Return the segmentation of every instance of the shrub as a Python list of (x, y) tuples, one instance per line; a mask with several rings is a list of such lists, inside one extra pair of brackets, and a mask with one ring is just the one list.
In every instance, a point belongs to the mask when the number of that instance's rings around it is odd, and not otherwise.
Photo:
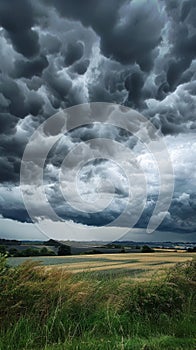
[(58, 255), (61, 256), (71, 255), (71, 247), (69, 246), (63, 245), (63, 244), (59, 246), (58, 251)]
[(144, 245), (141, 250), (142, 253), (150, 253), (155, 251), (150, 247), (148, 245)]

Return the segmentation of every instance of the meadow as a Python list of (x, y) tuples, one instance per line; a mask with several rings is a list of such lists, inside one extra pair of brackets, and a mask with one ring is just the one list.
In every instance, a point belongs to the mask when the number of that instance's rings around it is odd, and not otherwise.
[(194, 350), (196, 346), (195, 332), (196, 328), (196, 261), (193, 253), (182, 253), (166, 252), (144, 254), (140, 253), (130, 254), (97, 255), (41, 258), (43, 265), (39, 264), (36, 258), (24, 262), (20, 260), (13, 260), (1, 256), (0, 263), (0, 350), (31, 350), (35, 349), (40, 350), (137, 350)]

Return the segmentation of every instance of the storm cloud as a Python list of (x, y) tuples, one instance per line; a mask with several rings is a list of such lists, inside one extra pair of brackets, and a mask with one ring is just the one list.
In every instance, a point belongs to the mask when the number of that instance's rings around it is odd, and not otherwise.
[[(40, 124), (59, 111), (78, 104), (90, 102), (108, 102), (120, 104), (135, 109), (149, 119), (162, 134), (171, 156), (175, 177), (175, 188), (171, 206), (159, 230), (171, 232), (194, 233), (196, 229), (196, 171), (195, 166), (196, 152), (195, 141), (196, 119), (196, 2), (192, 0), (139, 0), (84, 0), (58, 0), (0, 0), (0, 189), (0, 214), (5, 218), (21, 221), (30, 221), (19, 192), (20, 166), (23, 153), (30, 137)], [(114, 199), (104, 211), (97, 213), (85, 213), (76, 211), (67, 203), (63, 203), (64, 199), (57, 184), (59, 169), (65, 156), (72, 147), (96, 137), (110, 139), (121, 143), (136, 154), (137, 161), (141, 163), (149, 178), (148, 196), (142, 216), (137, 224), (137, 228), (146, 228), (155, 205), (158, 191), (156, 179), (152, 181), (154, 170), (146, 152), (139, 147), (137, 141), (132, 135), (117, 128), (105, 125), (86, 125), (65, 135), (49, 153), (44, 172), (45, 179), (49, 184), (47, 195), (49, 201), (55, 210), (63, 219), (89, 225), (99, 226), (108, 223), (118, 216), (125, 205), (128, 194), (126, 181), (118, 168), (104, 160), (86, 165), (80, 179), (81, 196), (96, 196), (97, 185), (101, 179), (109, 178), (113, 180), (114, 188)], [(100, 188), (105, 196), (109, 194), (109, 187)], [(40, 208), (40, 216), (44, 214), (44, 208)], [(67, 181), (72, 179), (71, 169)]]

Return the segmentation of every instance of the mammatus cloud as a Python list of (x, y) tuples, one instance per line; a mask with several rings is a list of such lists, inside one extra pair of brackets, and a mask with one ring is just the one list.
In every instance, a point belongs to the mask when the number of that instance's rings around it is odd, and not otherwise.
[[(82, 2), (78, 0), (64, 1), (24, 0), (20, 1), (2, 0), (0, 4), (0, 167), (0, 211), (3, 217), (28, 222), (28, 216), (19, 193), (19, 178), (22, 155), (30, 137), (43, 121), (61, 110), (80, 103), (91, 102), (113, 102), (134, 108), (146, 117), (162, 132), (172, 158), (175, 176), (175, 189), (171, 206), (160, 229), (168, 231), (186, 232), (196, 232), (195, 216), (195, 174), (196, 82), (196, 51), (195, 47), (196, 33), (195, 23), (196, 5), (194, 0), (175, 1), (155, 0), (128, 1), (122, 0), (101, 1), (95, 0)], [(112, 209), (96, 215), (78, 215), (68, 207), (63, 205), (61, 199), (57, 194), (55, 183), (59, 167), (70, 148), (93, 137), (105, 137), (121, 143), (134, 152), (148, 174), (149, 194), (141, 220), (137, 223), (138, 227), (146, 227), (156, 202), (157, 194), (157, 185), (156, 172), (142, 147), (133, 136), (115, 127), (86, 125), (65, 135), (61, 140), (49, 153), (44, 175), (50, 186), (48, 190), (48, 199), (64, 218), (88, 225), (98, 225), (109, 220), (119, 214), (123, 202), (122, 198), (126, 198), (126, 183), (119, 184), (120, 172), (111, 164), (102, 162), (89, 164), (81, 176), (81, 195), (85, 195), (85, 181), (89, 182), (88, 190), (92, 191), (95, 185), (93, 181), (104, 176), (112, 177), (116, 186), (115, 200)]]
[(13, 46), (16, 51), (20, 53), (26, 57), (33, 57), (39, 53), (39, 41), (38, 34), (33, 29), (35, 22), (34, 11), (30, 1), (26, 0), (17, 1), (13, 3), (11, 0), (2, 0), (0, 6), (0, 25), (4, 28), (5, 32), (5, 36), (8, 36), (8, 40), (10, 39)]
[[(34, 133), (26, 146), (21, 164), (20, 185), (23, 196), (24, 203), (32, 220), (39, 223), (39, 228), (43, 230), (42, 225), (43, 217), (55, 221), (61, 220), (59, 213), (55, 212), (53, 206), (54, 201), (64, 207), (63, 196), (68, 210), (63, 209), (67, 216), (67, 210), (75, 211), (76, 217), (83, 216), (92, 220), (94, 213), (101, 217), (99, 227), (104, 218), (110, 221), (108, 225), (122, 228), (127, 226), (130, 230), (138, 221), (144, 209), (144, 204), (147, 199), (146, 190), (146, 181), (145, 176), (133, 152), (127, 147), (111, 138), (95, 137), (73, 146), (64, 158), (57, 172), (55, 183), (55, 194), (61, 191), (61, 200), (55, 195), (51, 201), (52, 194), (50, 180), (45, 187), (44, 174), (44, 166), (49, 152), (56, 143), (60, 140), (63, 135), (87, 125), (108, 128), (109, 131), (114, 128), (133, 137), (144, 146), (155, 160), (159, 174), (159, 190), (157, 196), (157, 202), (147, 226), (147, 232), (152, 233), (161, 223), (166, 215), (172, 200), (173, 190), (173, 169), (169, 154), (161, 135), (149, 120), (135, 111), (121, 105), (99, 102), (74, 106), (58, 113), (46, 120)], [(43, 145), (41, 150), (36, 146), (40, 143)], [(119, 213), (115, 218), (115, 211)], [(52, 232), (47, 232), (50, 237)], [(106, 209), (106, 215), (102, 215)], [(164, 158), (162, 162), (160, 155)], [(48, 193), (50, 200), (46, 197)], [(100, 234), (100, 227), (97, 233)]]

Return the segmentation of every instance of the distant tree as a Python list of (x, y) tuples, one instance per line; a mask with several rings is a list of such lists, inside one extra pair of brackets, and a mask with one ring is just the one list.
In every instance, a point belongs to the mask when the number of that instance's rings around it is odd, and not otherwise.
[(50, 250), (45, 247), (44, 246), (41, 250), (37, 249), (29, 247), (29, 248), (22, 250), (18, 250), (15, 248), (10, 248), (9, 251), (9, 255), (11, 256), (20, 257), (24, 257), (41, 256), (52, 256), (56, 255), (54, 251)]
[(120, 252), (121, 253), (125, 253), (126, 251), (125, 252), (125, 247), (122, 246)]
[(61, 244), (63, 245), (60, 245), (58, 249), (58, 253), (56, 253), (60, 256), (71, 255), (71, 250), (70, 246), (65, 245)]
[(17, 256), (24, 257), (39, 256), (39, 250), (37, 249), (31, 248), (27, 248), (27, 249), (20, 251), (19, 250), (19, 255)]
[(91, 250), (87, 251), (86, 251), (81, 254), (87, 255), (96, 254), (102, 254), (102, 251), (94, 249)]
[(150, 247), (147, 245), (143, 245), (142, 249), (141, 250), (142, 253), (150, 253), (155, 251)]
[(44, 242), (43, 241), (43, 245), (51, 246), (58, 247), (62, 244), (52, 239), (49, 240)]
[(0, 239), (0, 245), (6, 245), (4, 246), (11, 245), (21, 245), (21, 241), (13, 240), (4, 239)]
[(40, 250), (39, 254), (43, 256), (44, 256), (48, 255), (49, 251), (46, 247), (44, 247)]
[(46, 248), (47, 247), (44, 247), (39, 251), (39, 255), (44, 256), (50, 256), (55, 255), (55, 252)]
[(189, 248), (188, 247), (187, 252), (196, 252), (196, 246), (192, 247), (194, 248)]
[(111, 249), (117, 249), (123, 247), (119, 244), (112, 243), (110, 244), (105, 245), (106, 248)]

